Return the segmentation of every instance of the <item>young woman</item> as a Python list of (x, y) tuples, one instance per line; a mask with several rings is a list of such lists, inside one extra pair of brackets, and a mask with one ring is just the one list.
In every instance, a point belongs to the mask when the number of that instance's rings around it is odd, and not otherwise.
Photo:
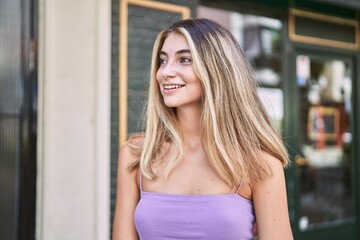
[(170, 239), (217, 240), (243, 240), (252, 239), (255, 221), (257, 227), (258, 235), (261, 240), (287, 240), (293, 238), (290, 227), (283, 167), (288, 164), (288, 156), (282, 141), (268, 117), (256, 91), (257, 84), (251, 68), (237, 42), (228, 30), (207, 19), (180, 20), (159, 34), (154, 44), (147, 114), (146, 132), (132, 137), (121, 147), (119, 158), (117, 196), (113, 232), (113, 240), (133, 239), (152, 240)]

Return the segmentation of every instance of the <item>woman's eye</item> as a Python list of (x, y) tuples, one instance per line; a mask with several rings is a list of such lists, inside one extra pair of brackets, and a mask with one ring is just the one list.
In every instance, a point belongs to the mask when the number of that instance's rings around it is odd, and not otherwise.
[(191, 58), (189, 57), (181, 57), (180, 59), (180, 63), (190, 63), (191, 62)]
[(167, 60), (162, 58), (159, 59), (159, 64), (162, 65), (166, 64)]

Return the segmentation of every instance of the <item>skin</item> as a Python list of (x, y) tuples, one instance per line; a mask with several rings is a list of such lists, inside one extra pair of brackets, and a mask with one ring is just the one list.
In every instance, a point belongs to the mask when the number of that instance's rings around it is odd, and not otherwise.
[(140, 198), (139, 193), (139, 189), (137, 181), (137, 171), (128, 171), (128, 168), (136, 159), (130, 151), (129, 147), (125, 143), (120, 149), (118, 161), (117, 195), (116, 199), (116, 203), (114, 215), (113, 230), (113, 234), (112, 239), (115, 240), (130, 240), (138, 239), (137, 233), (133, 222), (134, 216), (134, 212), (137, 204)]
[[(184, 157), (166, 180), (161, 174), (164, 161), (160, 161), (152, 170), (160, 176), (154, 181), (150, 181), (143, 178), (143, 191), (176, 194), (209, 194), (234, 193), (236, 189), (230, 189), (218, 176), (210, 165), (201, 144), (200, 133), (200, 123), (202, 91), (201, 81), (196, 76), (193, 68), (191, 55), (187, 41), (182, 35), (173, 33), (166, 38), (161, 51), (160, 59), (161, 65), (156, 76), (165, 104), (169, 107), (176, 107), (178, 120), (181, 126), (184, 139)], [(273, 176), (265, 181), (251, 185), (242, 185), (238, 195), (253, 201), (256, 215), (258, 232), (260, 240), (274, 239), (283, 240), (293, 239), (288, 214), (284, 172), (281, 162), (272, 156), (264, 153), (264, 158), (272, 168)], [(117, 196), (113, 232), (113, 240), (138, 239), (133, 220), (134, 212), (139, 199), (139, 176), (137, 171), (128, 172), (127, 167), (138, 158), (132, 155), (126, 144), (121, 147), (119, 157), (117, 191)], [(175, 86), (176, 83), (183, 87), (172, 90), (167, 89)], [(171, 143), (163, 147), (170, 150)], [(142, 139), (138, 139), (138, 144), (142, 144)]]

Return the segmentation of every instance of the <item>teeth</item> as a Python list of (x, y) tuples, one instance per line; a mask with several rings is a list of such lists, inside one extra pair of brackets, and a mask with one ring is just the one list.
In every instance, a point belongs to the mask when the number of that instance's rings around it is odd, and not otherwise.
[(185, 85), (172, 84), (170, 85), (163, 85), (164, 89), (166, 90), (177, 89), (182, 87)]

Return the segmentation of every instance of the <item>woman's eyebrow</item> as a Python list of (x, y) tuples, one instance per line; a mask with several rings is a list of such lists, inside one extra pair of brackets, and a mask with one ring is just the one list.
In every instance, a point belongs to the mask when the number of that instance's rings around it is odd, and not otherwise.
[[(183, 49), (176, 51), (176, 53), (174, 54), (179, 55), (185, 53), (190, 53), (192, 52), (188, 49)], [(168, 56), (168, 55), (165, 51), (161, 51), (160, 50), (159, 55), (163, 55)]]
[(182, 50), (178, 50), (176, 53), (176, 55), (182, 54), (185, 53), (190, 53), (192, 52), (188, 49), (180, 49)]
[(160, 50), (159, 55), (166, 55), (167, 56), (168, 55), (165, 51), (161, 51)]

